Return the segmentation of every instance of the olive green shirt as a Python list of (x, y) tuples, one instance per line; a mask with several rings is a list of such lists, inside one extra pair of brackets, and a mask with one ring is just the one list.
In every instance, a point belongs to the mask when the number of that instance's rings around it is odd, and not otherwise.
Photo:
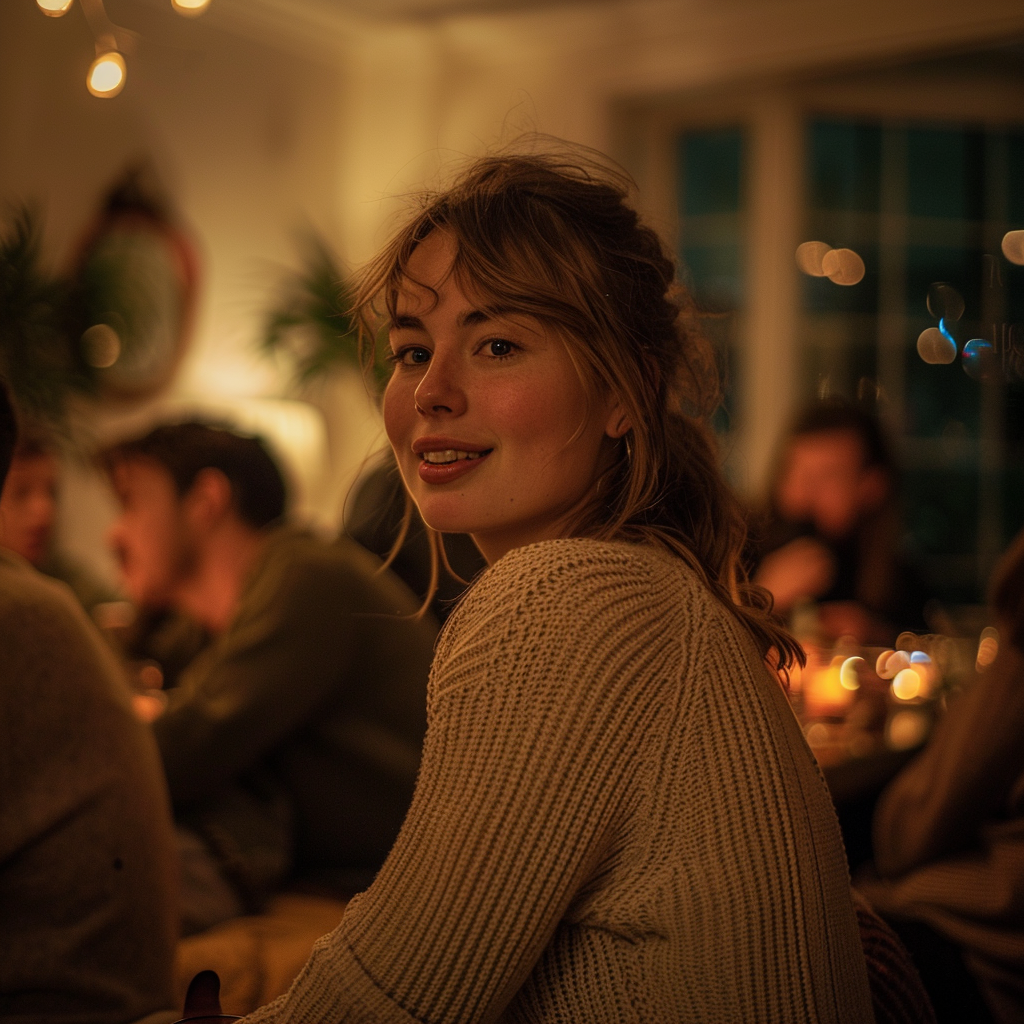
[(231, 868), (244, 889), (273, 887), (286, 874), (321, 875), (354, 870), (372, 873), (382, 863), (400, 827), (412, 795), (426, 723), (426, 684), (437, 626), (432, 617), (417, 618), (418, 601), (396, 577), (380, 568), (380, 561), (353, 542), (326, 543), (296, 529), (284, 528), (273, 531), (244, 589), (237, 615), (229, 628), (182, 674), (180, 686), (170, 692), (167, 710), (154, 726), (177, 813), (201, 832)]

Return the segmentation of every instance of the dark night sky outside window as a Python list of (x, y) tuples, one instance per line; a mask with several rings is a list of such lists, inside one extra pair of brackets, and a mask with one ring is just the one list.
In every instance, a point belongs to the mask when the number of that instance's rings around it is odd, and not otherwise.
[(744, 296), (744, 137), (740, 128), (718, 128), (711, 130), (689, 131), (679, 137), (677, 144), (677, 204), (680, 228), (679, 256), (681, 277), (691, 290), (701, 310), (708, 314), (703, 327), (716, 346), (725, 381), (724, 402), (713, 423), (720, 434), (728, 435), (733, 425), (736, 389), (738, 315), (742, 309)]

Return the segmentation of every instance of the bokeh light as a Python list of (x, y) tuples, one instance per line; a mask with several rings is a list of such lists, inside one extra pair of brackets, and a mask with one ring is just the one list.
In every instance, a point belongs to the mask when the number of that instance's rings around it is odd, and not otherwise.
[(849, 286), (855, 285), (863, 279), (865, 272), (865, 266), (861, 257), (854, 250), (843, 248), (830, 250), (822, 257), (822, 269), (824, 274), (829, 280), (838, 285)]
[(860, 686), (860, 682), (859, 673), (865, 665), (864, 659), (860, 657), (854, 656), (844, 660), (841, 666), (839, 676), (841, 685), (848, 690), (857, 690)]
[(807, 241), (798, 246), (796, 253), (796, 261), (800, 270), (809, 276), (822, 277), (826, 275), (822, 265), (825, 256), (832, 248), (826, 243), (818, 241)]
[(917, 340), (917, 352), (921, 359), (928, 364), (936, 365), (953, 363), (956, 359), (958, 353), (956, 343), (937, 327), (930, 327), (922, 331)]
[(912, 700), (922, 695), (923, 683), (921, 675), (913, 668), (907, 668), (900, 670), (895, 676), (892, 683), (892, 692), (899, 700)]
[(66, 13), (71, 7), (73, 0), (36, 0), (37, 5), (42, 12), (48, 16), (53, 17), (59, 17)]
[(175, 11), (183, 15), (191, 17), (197, 16), (205, 11), (209, 7), (211, 0), (172, 0), (172, 5)]
[(126, 77), (126, 68), (124, 60), (120, 53), (112, 50), (96, 58), (90, 67), (87, 77), (87, 86), (92, 95), (102, 98), (111, 98), (117, 95), (123, 88)]
[(116, 362), (121, 352), (121, 341), (116, 331), (109, 325), (102, 323), (89, 328), (82, 334), (82, 346), (85, 359), (90, 366), (101, 369), (109, 368)]
[(997, 369), (997, 363), (996, 354), (992, 343), (984, 339), (977, 338), (969, 340), (964, 346), (961, 354), (963, 370), (974, 380), (986, 382), (992, 379)]
[(1017, 265), (1024, 265), (1024, 230), (1013, 230), (1005, 234), (1001, 243), (1001, 248), (1004, 255), (1008, 261)]
[(986, 668), (994, 662), (998, 654), (999, 646), (999, 638), (998, 631), (992, 627), (988, 627), (981, 632), (976, 660), (976, 666), (979, 671)]
[(929, 286), (926, 301), (927, 309), (931, 316), (939, 320), (956, 321), (962, 317), (965, 309), (964, 300), (956, 288), (945, 282), (936, 282)]
[(907, 652), (887, 650), (880, 654), (876, 663), (876, 674), (882, 679), (894, 679), (898, 673), (909, 668), (910, 664), (910, 658)]

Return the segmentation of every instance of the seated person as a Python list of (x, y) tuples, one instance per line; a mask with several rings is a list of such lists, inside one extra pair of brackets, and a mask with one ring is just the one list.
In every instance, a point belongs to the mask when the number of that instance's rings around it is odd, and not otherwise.
[(57, 519), (60, 464), (55, 448), (42, 432), (23, 429), (16, 446), (9, 473), (0, 498), (0, 546), (17, 553), (42, 572), (68, 584), (85, 609), (91, 613), (98, 604), (116, 600), (118, 595), (81, 564), (54, 546), (54, 533)]
[(418, 601), (371, 555), (350, 540), (329, 545), (284, 524), (285, 485), (262, 441), (196, 422), (159, 427), (143, 437), (110, 448), (101, 455), (122, 508), (108, 538), (122, 566), (125, 589), (141, 607), (169, 607), (191, 615), (216, 638), (184, 672), (153, 723), (179, 823), (184, 857), (183, 928), (193, 932), (259, 904), (285, 877), (313, 879), (343, 894), (359, 887), (379, 867), (396, 835), (412, 795), (425, 725), (425, 688), (436, 628), (431, 618), (417, 617)]
[(844, 401), (832, 399), (809, 406), (796, 420), (783, 446), (769, 498), (769, 509), (751, 529), (755, 581), (773, 593), (775, 611), (788, 617), (801, 602), (817, 602), (821, 631), (831, 639), (850, 634), (862, 643), (890, 644), (903, 629), (921, 629), (925, 597), (916, 573), (899, 554), (900, 521), (896, 498), (896, 468), (879, 421)]
[(387, 324), (393, 369), (384, 398), (384, 421), (403, 481), (436, 545), (440, 533), (470, 534), (488, 564), (449, 619), (437, 647), (429, 693), (430, 722), (413, 805), (386, 863), (367, 890), (351, 901), (337, 930), (320, 939), (289, 993), (251, 1015), (252, 1024), (551, 1022), (679, 1021), (847, 1024), (876, 1020), (835, 812), (776, 673), (800, 660), (795, 641), (765, 614), (764, 595), (736, 578), (745, 520), (721, 477), (704, 421), (684, 414), (716, 393), (699, 368), (713, 363), (664, 246), (627, 204), (625, 182), (579, 151), (531, 154), (487, 157), (469, 166), (449, 189), (426, 196), (356, 285), (367, 351)]
[[(0, 550), (0, 814), (0, 1018), (10, 1022), (73, 1022), (77, 1024), (123, 1024), (172, 1006), (172, 967), (177, 926), (175, 845), (169, 803), (153, 738), (132, 714), (129, 689), (113, 657), (67, 588), (39, 574), (24, 559)], [(14, 422), (6, 391), (0, 383), (0, 485), (14, 446)]]
[(874, 822), (875, 867), (879, 876), (857, 884), (906, 942), (931, 993), (939, 1021), (1024, 1021), (1024, 532), (1018, 536), (996, 574), (991, 596), (1001, 643), (994, 661), (980, 672), (970, 689), (951, 704), (924, 751), (892, 782), (879, 801)]

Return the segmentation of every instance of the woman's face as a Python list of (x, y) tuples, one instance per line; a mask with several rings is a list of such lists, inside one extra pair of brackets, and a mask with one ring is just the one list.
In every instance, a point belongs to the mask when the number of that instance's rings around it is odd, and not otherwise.
[[(611, 396), (589, 403), (563, 342), (545, 324), (514, 311), (484, 313), (482, 298), (464, 293), (451, 273), (455, 244), (449, 234), (436, 230), (413, 251), (406, 280), (397, 298), (397, 314), (389, 336), (395, 367), (384, 398), (385, 424), (402, 476), (426, 523), (437, 531), (470, 533), (490, 563), (517, 546), (563, 536), (569, 517), (589, 499), (610, 455), (608, 439), (625, 433), (626, 421), (620, 405)], [(436, 296), (414, 280), (434, 288)]]

